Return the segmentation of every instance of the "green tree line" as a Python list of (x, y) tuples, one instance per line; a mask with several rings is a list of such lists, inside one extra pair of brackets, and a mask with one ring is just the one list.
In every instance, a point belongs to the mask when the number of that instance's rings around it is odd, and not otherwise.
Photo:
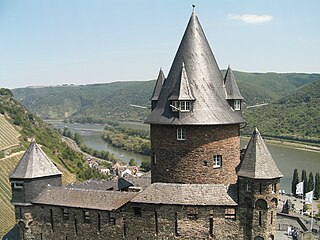
[(301, 178), (299, 178), (298, 170), (296, 169), (294, 169), (292, 181), (291, 190), (294, 195), (296, 195), (296, 186), (298, 183), (303, 181), (304, 183), (304, 187), (303, 185), (304, 190), (304, 194), (311, 191), (314, 191), (314, 197), (318, 199), (320, 198), (320, 174), (318, 173), (315, 174), (315, 178), (312, 172), (308, 173), (310, 174), (308, 176), (306, 170), (303, 169), (301, 173)]

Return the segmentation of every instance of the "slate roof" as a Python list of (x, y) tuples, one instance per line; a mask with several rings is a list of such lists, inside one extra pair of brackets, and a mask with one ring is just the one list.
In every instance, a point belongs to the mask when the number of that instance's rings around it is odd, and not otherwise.
[(241, 95), (235, 79), (234, 75), (229, 65), (224, 79), (224, 83), (226, 91), (226, 99), (233, 99), (242, 100), (243, 98)]
[(62, 174), (49, 158), (46, 155), (35, 141), (32, 141), (24, 154), (17, 165), (10, 177), (10, 179), (29, 179), (49, 176), (58, 175)]
[(131, 192), (108, 191), (94, 190), (80, 189), (60, 187), (48, 187), (35, 198), (31, 203), (38, 204), (51, 205), (58, 206), (79, 208), (88, 209), (106, 210), (109, 211), (118, 209), (132, 199), (137, 193)]
[(165, 80), (165, 76), (162, 70), (163, 69), (160, 69), (157, 80), (156, 81), (156, 82), (152, 96), (150, 99), (152, 101), (157, 101), (159, 97), (162, 86)]
[(68, 188), (84, 189), (93, 190), (101, 190), (105, 191), (110, 190), (117, 191), (118, 189), (118, 181), (116, 180), (99, 180), (91, 179), (89, 180), (84, 182), (78, 183), (72, 183), (66, 186)]
[(165, 183), (153, 183), (145, 190), (133, 198), (130, 202), (141, 203), (158, 204), (181, 205), (199, 205), (222, 206), (236, 206), (237, 204), (228, 193), (229, 189), (225, 186), (221, 184), (187, 184)]
[(151, 171), (149, 171), (149, 172), (139, 177), (128, 175), (124, 177), (119, 179), (119, 189), (123, 189), (131, 186), (138, 187), (142, 187), (140, 188), (145, 189), (151, 185)]
[(238, 172), (238, 176), (250, 178), (255, 179), (271, 179), (283, 177), (282, 173), (280, 172), (271, 155), (260, 133), (257, 128), (256, 128), (252, 135), (245, 152)]
[[(233, 124), (242, 123), (246, 121), (230, 107), (226, 99), (223, 78), (214, 56), (197, 17), (193, 11), (168, 75), (162, 87), (157, 104), (145, 121), (146, 123), (155, 124), (167, 124), (178, 125), (182, 124), (189, 125), (210, 125)], [(173, 92), (176, 86), (180, 86), (181, 76), (181, 68), (184, 62), (185, 67), (185, 71), (191, 90), (192, 96), (196, 99), (193, 104), (192, 112), (181, 112), (180, 119), (176, 114), (172, 112), (169, 99)]]

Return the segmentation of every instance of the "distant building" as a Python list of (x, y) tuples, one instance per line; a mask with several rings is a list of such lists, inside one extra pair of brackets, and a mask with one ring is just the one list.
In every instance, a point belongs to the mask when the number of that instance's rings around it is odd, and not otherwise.
[[(151, 129), (151, 176), (140, 178), (125, 176), (118, 181), (118, 186), (105, 184), (103, 188), (96, 182), (88, 183), (84, 186), (64, 187), (61, 184), (61, 173), (44, 154), (36, 143), (33, 141), (10, 178), (13, 194), (12, 201), (15, 207), (17, 222), (24, 239), (195, 239), (250, 240), (274, 239), (276, 212), (281, 174), (274, 162), (258, 130), (254, 130), (247, 148), (240, 153), (240, 125), (245, 123), (241, 111), (243, 98), (240, 93), (230, 67), (223, 78), (195, 12), (193, 12), (167, 77), (160, 71), (151, 100), (152, 112), (146, 120)], [(120, 165), (113, 169), (120, 174)]]

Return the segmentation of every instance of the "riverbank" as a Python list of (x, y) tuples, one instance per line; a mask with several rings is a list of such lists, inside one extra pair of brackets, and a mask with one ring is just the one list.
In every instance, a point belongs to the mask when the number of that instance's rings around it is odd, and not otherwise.
[[(304, 143), (292, 141), (286, 141), (279, 139), (264, 137), (263, 137), (265, 141), (269, 144), (280, 145), (287, 147), (293, 148), (306, 151), (316, 152), (320, 152), (320, 145), (316, 146), (317, 145), (311, 145), (307, 143)], [(248, 136), (242, 136), (241, 138), (246, 141), (249, 141), (250, 137)]]

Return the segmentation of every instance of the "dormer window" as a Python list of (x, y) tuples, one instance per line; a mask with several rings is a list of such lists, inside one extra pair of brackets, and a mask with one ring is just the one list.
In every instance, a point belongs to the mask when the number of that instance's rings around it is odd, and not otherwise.
[(182, 112), (187, 112), (191, 111), (192, 102), (190, 101), (172, 101), (171, 108), (172, 106), (172, 111), (174, 112), (178, 112), (180, 110)]
[(234, 100), (234, 110), (241, 110), (241, 101), (239, 100)]
[(171, 108), (172, 106), (172, 111), (174, 112), (178, 112), (179, 110), (179, 102), (177, 101), (172, 101)]

